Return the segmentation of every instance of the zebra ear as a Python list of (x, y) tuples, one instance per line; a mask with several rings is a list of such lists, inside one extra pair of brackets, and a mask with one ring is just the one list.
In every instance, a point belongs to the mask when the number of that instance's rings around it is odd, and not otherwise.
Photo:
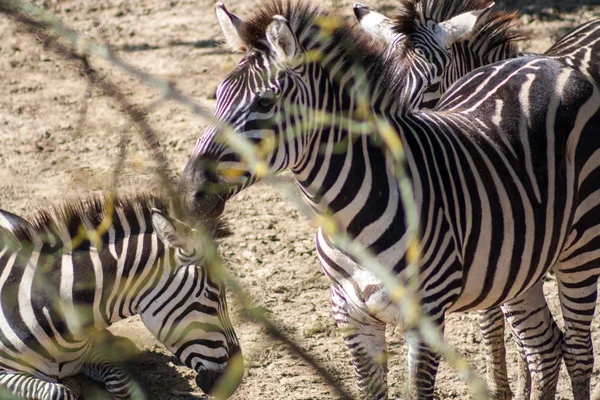
[(218, 21), (226, 40), (227, 46), (232, 50), (238, 52), (243, 52), (247, 50), (247, 47), (239, 34), (239, 30), (243, 22), (240, 18), (228, 12), (223, 3), (219, 2), (215, 5), (215, 11)]
[(362, 28), (365, 32), (374, 38), (382, 39), (387, 43), (391, 43), (395, 34), (393, 30), (393, 21), (384, 15), (377, 12), (367, 6), (360, 3), (355, 3), (353, 7), (354, 14)]
[(461, 14), (439, 24), (438, 37), (441, 42), (447, 47), (449, 47), (456, 42), (469, 39), (470, 37), (474, 35), (485, 22), (494, 3), (493, 2), (486, 7), (486, 8)]
[(154, 230), (159, 238), (167, 247), (174, 248), (179, 248), (187, 251), (188, 249), (187, 241), (176, 228), (172, 222), (168, 219), (158, 212), (152, 212), (152, 223)]
[(4, 210), (0, 209), (0, 246), (5, 245), (12, 250), (17, 251), (22, 247), (21, 240), (17, 237), (19, 231), (23, 232), (32, 231), (34, 230), (30, 222), (16, 215)]
[(22, 247), (21, 240), (18, 239), (13, 232), (0, 226), (0, 247), (6, 247), (13, 251), (19, 251)]
[(287, 20), (283, 16), (278, 15), (274, 16), (272, 21), (267, 28), (266, 32), (267, 40), (273, 50), (277, 55), (281, 61), (290, 61), (295, 57), (296, 53), (297, 45), (295, 36), (290, 28)]

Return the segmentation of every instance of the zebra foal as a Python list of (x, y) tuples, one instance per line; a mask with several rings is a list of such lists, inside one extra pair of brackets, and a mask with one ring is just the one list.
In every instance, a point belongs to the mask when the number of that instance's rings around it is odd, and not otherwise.
[[(106, 350), (97, 345), (97, 338), (114, 322), (138, 314), (148, 329), (185, 364), (197, 372), (196, 382), (207, 394), (225, 371), (231, 371), (232, 383), (239, 384), (243, 367), (238, 341), (228, 316), (224, 287), (205, 264), (202, 246), (197, 233), (186, 225), (170, 217), (162, 200), (146, 194), (111, 198), (100, 196), (68, 202), (51, 210), (41, 211), (29, 221), (0, 209), (0, 385), (23, 399), (73, 400), (79, 397), (79, 389), (70, 376), (82, 371), (92, 379), (104, 384), (113, 397), (118, 399), (145, 398), (144, 394), (123, 368), (107, 358)], [(205, 227), (217, 237), (223, 237), (228, 231), (223, 222), (207, 222)]]

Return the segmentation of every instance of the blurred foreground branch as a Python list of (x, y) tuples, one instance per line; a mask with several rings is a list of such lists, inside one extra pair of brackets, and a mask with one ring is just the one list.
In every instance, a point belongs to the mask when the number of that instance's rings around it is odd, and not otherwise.
[[(123, 111), (138, 127), (147, 146), (157, 164), (157, 172), (161, 183), (173, 200), (178, 198), (168, 161), (162, 151), (156, 134), (145, 117), (145, 110), (130, 102), (114, 83), (104, 76), (100, 75), (91, 65), (88, 55), (80, 53), (60, 42), (58, 37), (49, 34), (46, 29), (57, 30), (53, 33), (66, 33), (66, 37), (71, 39), (73, 44), (81, 42), (74, 32), (57, 21), (51, 24), (35, 20), (20, 12), (32, 8), (23, 3), (14, 1), (0, 1), (0, 11), (6, 14), (44, 42), (45, 47), (67, 60), (77, 62), (90, 84), (86, 93), (86, 99), (92, 85), (99, 87), (117, 102)], [(213, 248), (211, 260), (211, 267), (215, 268), (231, 290), (241, 299), (246, 317), (262, 324), (266, 329), (269, 336), (287, 345), (289, 349), (316, 371), (341, 398), (352, 399), (351, 395), (340, 386), (337, 380), (310, 355), (267, 318), (262, 311), (247, 306), (253, 303), (246, 293), (225, 269), (212, 241), (207, 240), (208, 246)], [(106, 49), (98, 53), (108, 55), (108, 61), (128, 72), (132, 71), (146, 83), (160, 86), (165, 83), (118, 60), (107, 46), (91, 45), (84, 48), (93, 50)], [(192, 108), (196, 114), (201, 115), (206, 112), (202, 107), (180, 93), (170, 83), (165, 86), (168, 90), (162, 92), (162, 99), (172, 98)], [(118, 177), (124, 162), (129, 125), (123, 128), (119, 147), (120, 152), (114, 172), (112, 193), (118, 184)], [(48, 12), (36, 10), (38, 15), (45, 15), (46, 21), (54, 19)], [(7, 3), (20, 6), (16, 8), (7, 7)], [(218, 387), (215, 396), (219, 399)]]
[[(9, 16), (32, 33), (43, 39), (51, 50), (68, 60), (76, 62), (82, 67), (88, 79), (114, 99), (123, 111), (137, 126), (158, 165), (157, 170), (161, 183), (174, 201), (178, 198), (166, 156), (162, 151), (156, 134), (146, 119), (144, 110), (129, 101), (116, 85), (93, 69), (89, 60), (89, 55), (100, 57), (118, 69), (136, 77), (146, 84), (159, 90), (162, 100), (173, 99), (190, 110), (196, 115), (211, 121), (221, 128), (228, 145), (241, 154), (243, 159), (259, 178), (270, 178), (273, 184), (281, 190), (309, 217), (314, 218), (314, 214), (298, 196), (294, 193), (268, 169), (258, 149), (247, 140), (236, 134), (228, 127), (220, 125), (205, 108), (179, 91), (172, 82), (155, 77), (128, 64), (115, 55), (110, 46), (89, 40), (67, 27), (49, 12), (33, 5), (16, 0), (0, 0), (0, 12)], [(339, 248), (344, 250), (362, 265), (370, 270), (383, 282), (391, 300), (399, 306), (409, 327), (416, 327), (429, 345), (444, 356), (448, 362), (456, 368), (478, 399), (487, 398), (485, 386), (481, 380), (455, 350), (445, 342), (438, 328), (423, 311), (416, 291), (417, 287), (411, 279), (410, 285), (405, 286), (366, 249), (344, 234), (334, 219), (326, 215), (320, 215), (316, 222), (320, 225)], [(351, 398), (332, 376), (261, 313), (248, 308), (248, 297), (237, 283), (225, 270), (213, 242), (207, 241), (207, 260), (240, 299), (247, 315), (263, 324), (272, 338), (283, 341), (308, 364), (317, 371), (342, 398)], [(411, 190), (401, 167), (403, 159), (401, 144), (394, 140), (394, 133), (389, 131), (383, 123), (373, 117), (370, 122), (372, 131), (379, 134), (383, 140), (382, 146), (386, 146), (393, 155), (404, 202), (408, 203), (407, 216), (409, 226), (415, 228), (416, 212), (410, 195), (405, 192)], [(415, 251), (413, 260), (417, 260), (419, 254), (416, 239), (412, 236), (408, 251)], [(418, 277), (415, 262), (411, 262), (410, 277)]]

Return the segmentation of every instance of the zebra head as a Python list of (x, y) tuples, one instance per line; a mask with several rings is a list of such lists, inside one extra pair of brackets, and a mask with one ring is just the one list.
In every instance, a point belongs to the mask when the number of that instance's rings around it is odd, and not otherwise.
[[(447, 17), (452, 13), (468, 7), (482, 7), (480, 0), (475, 0), (463, 5), (461, 1), (454, 7), (446, 7), (447, 10), (438, 12), (429, 5), (427, 1), (422, 2), (408, 1), (400, 4), (396, 11), (397, 15), (394, 19), (389, 18), (360, 3), (355, 3), (353, 9), (355, 15), (363, 30), (375, 39), (382, 41), (395, 51), (406, 50), (407, 46), (425, 56), (428, 61), (434, 64), (445, 64), (444, 57), (455, 43), (466, 40), (475, 35), (484, 24), (494, 3), (489, 4), (482, 8), (474, 11), (463, 12), (458, 15)], [(437, 2), (440, 7), (445, 6), (445, 2)]]
[[(360, 3), (354, 4), (354, 13), (362, 29), (375, 40), (388, 46), (389, 51), (401, 55), (410, 47), (419, 48), (426, 61), (435, 66), (441, 64), (437, 62), (440, 47), (450, 47), (450, 63), (435, 76), (434, 85), (428, 88), (427, 102), (419, 105), (418, 108), (433, 108), (441, 96), (454, 82), (467, 73), (481, 66), (515, 56), (517, 51), (515, 42), (522, 37), (511, 30), (519, 14), (502, 11), (491, 11), (494, 5), (486, 0), (467, 0), (447, 1), (425, 0), (407, 0), (400, 3), (393, 17), (389, 18)], [(411, 33), (417, 40), (413, 39), (411, 43), (405, 39)], [(434, 40), (418, 40), (428, 36)]]
[[(360, 108), (353, 98), (356, 94), (354, 89), (367, 74), (349, 73), (355, 63), (361, 62), (364, 72), (370, 68), (368, 60), (374, 54), (383, 55), (382, 46), (372, 43), (366, 35), (311, 3), (273, 0), (260, 7), (252, 17), (244, 21), (232, 14), (220, 3), (216, 5), (216, 15), (229, 47), (245, 54), (238, 66), (218, 85), (215, 123), (209, 126), (200, 138), (183, 172), (180, 189), (186, 211), (193, 215), (206, 214), (213, 216), (221, 213), (228, 198), (258, 180), (259, 176), (254, 169), (240, 162), (240, 156), (225, 139), (223, 127), (228, 126), (254, 144), (270, 170), (276, 172), (289, 168), (296, 172), (308, 163), (306, 151), (323, 128), (318, 115), (349, 115)], [(417, 86), (425, 88), (440, 76), (450, 59), (449, 46), (469, 33), (476, 24), (476, 12), (439, 24), (427, 19), (424, 23), (427, 28), (406, 33), (410, 49), (410, 80), (406, 87)], [(381, 77), (377, 88), (401, 85), (393, 74), (386, 83)], [(377, 108), (381, 104), (392, 104), (388, 90), (387, 99), (373, 101), (370, 106)], [(356, 58), (344, 56), (350, 48)]]
[[(301, 155), (307, 139), (299, 134), (297, 121), (302, 120), (308, 111), (307, 104), (313, 100), (306, 98), (313, 95), (308, 91), (306, 66), (302, 63), (300, 55), (304, 52), (302, 41), (291, 29), (297, 20), (288, 21), (283, 15), (290, 7), (290, 3), (284, 5), (273, 2), (267, 4), (264, 10), (247, 23), (232, 14), (219, 2), (215, 7), (216, 15), (230, 49), (246, 53), (238, 66), (218, 85), (215, 120), (220, 122), (209, 126), (198, 141), (191, 157), (184, 170), (180, 184), (180, 188), (186, 211), (192, 215), (207, 214), (211, 216), (219, 215), (223, 209), (225, 200), (256, 181), (258, 177), (246, 166), (240, 166), (240, 156), (228, 146), (222, 138), (222, 123), (232, 128), (256, 146), (271, 170), (277, 172), (295, 164)], [(305, 13), (310, 13), (313, 6), (306, 5)], [(282, 110), (294, 110), (294, 113), (282, 113)]]
[[(141, 319), (150, 331), (175, 355), (184, 363), (197, 372), (196, 383), (207, 395), (223, 377), (223, 384), (219, 384), (219, 393), (228, 396), (238, 387), (243, 374), (243, 361), (239, 343), (228, 314), (225, 285), (212, 271), (205, 259), (203, 248), (206, 239), (182, 222), (166, 217), (156, 209), (152, 215), (152, 225), (157, 235), (166, 247), (165, 254), (170, 260), (172, 273), (165, 277), (167, 281), (153, 296), (140, 311)], [(230, 232), (219, 222), (214, 231), (215, 238), (223, 237)]]

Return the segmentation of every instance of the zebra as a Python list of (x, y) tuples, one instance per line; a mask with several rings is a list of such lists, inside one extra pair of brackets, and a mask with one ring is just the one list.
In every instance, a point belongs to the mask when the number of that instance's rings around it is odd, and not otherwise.
[(406, 43), (407, 33), (428, 21), (438, 23), (472, 10), (490, 10), (489, 14), (477, 21), (476, 34), (464, 40), (454, 42), (450, 48), (450, 62), (442, 72), (439, 80), (426, 89), (422, 101), (414, 106), (418, 108), (434, 108), (442, 95), (454, 82), (467, 73), (479, 67), (516, 56), (518, 52), (516, 43), (524, 38), (512, 30), (519, 16), (517, 12), (491, 11), (494, 4), (484, 0), (439, 1), (431, 0), (408, 0), (398, 4), (394, 18), (389, 18), (360, 3), (354, 3), (353, 12), (362, 29), (374, 38), (383, 42), (393, 51), (402, 54), (410, 44)]
[[(533, 386), (555, 386), (558, 378), (560, 363), (556, 363), (555, 358), (559, 356), (562, 334), (551, 315), (543, 296), (541, 280), (530, 292), (529, 297), (515, 305), (507, 304), (504, 311), (517, 326), (513, 326), (513, 335), (521, 351), (522, 358), (526, 358), (526, 353), (536, 352), (543, 355), (532, 368), (538, 372), (533, 383), (529, 373), (530, 367), (521, 361), (519, 371), (519, 395), (528, 399)], [(600, 23), (600, 18), (588, 22), (574, 29), (557, 42), (543, 54), (568, 65), (589, 77), (600, 88)], [(487, 350), (488, 386), (495, 398), (508, 399), (512, 397), (507, 380), (504, 343), (504, 321), (498, 307), (480, 313), (480, 324)], [(452, 51), (452, 63), (442, 79), (442, 86), (451, 84), (467, 71), (472, 70), (469, 66), (484, 65), (494, 61), (495, 56), (506, 58), (515, 56), (514, 51), (501, 53), (491, 52), (492, 57), (481, 57), (483, 46), (472, 42), (484, 42), (488, 39), (480, 36), (487, 31), (482, 29), (479, 37), (472, 40), (454, 44)], [(364, 30), (374, 37), (382, 39), (390, 46), (397, 48), (405, 36), (397, 31), (407, 29), (406, 12), (400, 4), (401, 10), (396, 20), (390, 19), (357, 2), (354, 7), (356, 17)], [(519, 336), (535, 338), (531, 348), (521, 342)], [(422, 1), (419, 5), (433, 15), (432, 6)], [(436, 7), (444, 7), (443, 3), (437, 2)], [(575, 364), (576, 360), (570, 359), (568, 363)], [(435, 102), (440, 99), (434, 97)], [(460, 47), (460, 51), (454, 51)], [(524, 55), (532, 53), (520, 53)]]
[[(60, 206), (40, 211), (28, 220), (0, 209), (0, 386), (23, 399), (69, 400), (78, 398), (80, 389), (72, 377), (80, 371), (104, 385), (115, 399), (145, 398), (144, 392), (122, 366), (107, 357), (106, 350), (98, 344), (98, 338), (106, 335), (105, 327), (138, 313), (146, 326), (166, 348), (197, 373), (196, 383), (207, 394), (226, 371), (232, 385), (239, 384), (243, 368), (239, 342), (229, 319), (224, 286), (207, 265), (197, 230), (170, 216), (164, 201), (147, 193), (113, 197), (99, 195), (66, 202)], [(223, 221), (206, 221), (201, 224), (218, 238), (228, 235), (228, 227)]]
[[(491, 14), (477, 35), (472, 39), (454, 43), (450, 50), (451, 54), (450, 62), (440, 77), (440, 83), (428, 87), (421, 103), (414, 107), (418, 109), (426, 108), (433, 109), (442, 95), (456, 80), (478, 67), (517, 56), (518, 51), (514, 43), (522, 38), (510, 31), (518, 16), (516, 12), (508, 13), (502, 11)], [(400, 2), (393, 19), (387, 17), (360, 3), (355, 3), (353, 7), (354, 14), (362, 29), (374, 38), (383, 41), (391, 50), (403, 54), (406, 43), (406, 31), (410, 30), (417, 21), (430, 19), (436, 21), (444, 20), (450, 14), (471, 9), (481, 9), (486, 6), (486, 2), (478, 1), (448, 2), (434, 1)], [(508, 378), (504, 340), (504, 318), (500, 306), (479, 312), (479, 323), (485, 349), (486, 361), (486, 381), (489, 393), (495, 400), (510, 400), (512, 396)], [(529, 369), (524, 361), (519, 363), (518, 378), (519, 386), (518, 393), (527, 399), (532, 383), (529, 377)], [(552, 319), (547, 306), (537, 302), (539, 312), (544, 314), (546, 319)], [(556, 343), (548, 354), (552, 364), (557, 356)], [(522, 357), (526, 353), (515, 332), (514, 337), (519, 344)], [(548, 371), (550, 380), (558, 377), (556, 367), (554, 371)], [(544, 385), (544, 378), (532, 385)], [(559, 336), (557, 330), (551, 330), (552, 334)], [(528, 318), (530, 325), (534, 319)]]
[[(593, 239), (600, 235), (599, 196), (600, 154), (596, 128), (600, 122), (600, 92), (585, 76), (560, 62), (544, 56), (525, 56), (482, 67), (456, 82), (433, 111), (412, 109), (401, 81), (410, 72), (389, 61), (388, 51), (342, 20), (335, 29), (322, 21), (335, 17), (313, 4), (271, 1), (261, 6), (247, 22), (230, 16), (220, 4), (216, 14), (230, 46), (245, 50), (245, 57), (218, 87), (215, 119), (230, 126), (263, 149), (263, 157), (274, 173), (290, 169), (310, 204), (320, 213), (329, 212), (343, 231), (369, 250), (401, 280), (406, 280), (406, 221), (391, 157), (363, 124), (363, 136), (349, 131), (347, 121), (365, 120), (364, 105), (354, 97), (365, 87), (370, 111), (396, 131), (407, 156), (403, 165), (412, 184), (414, 199), (419, 211), (419, 230), (422, 257), (419, 261), (420, 294), (423, 306), (443, 331), (446, 312), (488, 309), (512, 300), (517, 301), (554, 266), (561, 295), (572, 305), (580, 299), (587, 306), (570, 308), (565, 334), (581, 345), (569, 348), (567, 340), (563, 351), (589, 365), (593, 362), (589, 331), (599, 268), (592, 266), (599, 254)], [(401, 322), (400, 311), (386, 293), (382, 282), (333, 243), (321, 227), (316, 235), (317, 254), (330, 281), (334, 317), (345, 339), (362, 398), (387, 398), (385, 324)], [(201, 135), (179, 181), (185, 209), (193, 215), (214, 217), (223, 211), (225, 201), (258, 180), (258, 176), (220, 137), (215, 123)], [(408, 326), (409, 366), (409, 398), (432, 399), (439, 357), (415, 330)], [(591, 369), (575, 371), (575, 398), (589, 398)], [(235, 181), (228, 181), (231, 169), (242, 172)], [(329, 113), (335, 124), (318, 116)]]

